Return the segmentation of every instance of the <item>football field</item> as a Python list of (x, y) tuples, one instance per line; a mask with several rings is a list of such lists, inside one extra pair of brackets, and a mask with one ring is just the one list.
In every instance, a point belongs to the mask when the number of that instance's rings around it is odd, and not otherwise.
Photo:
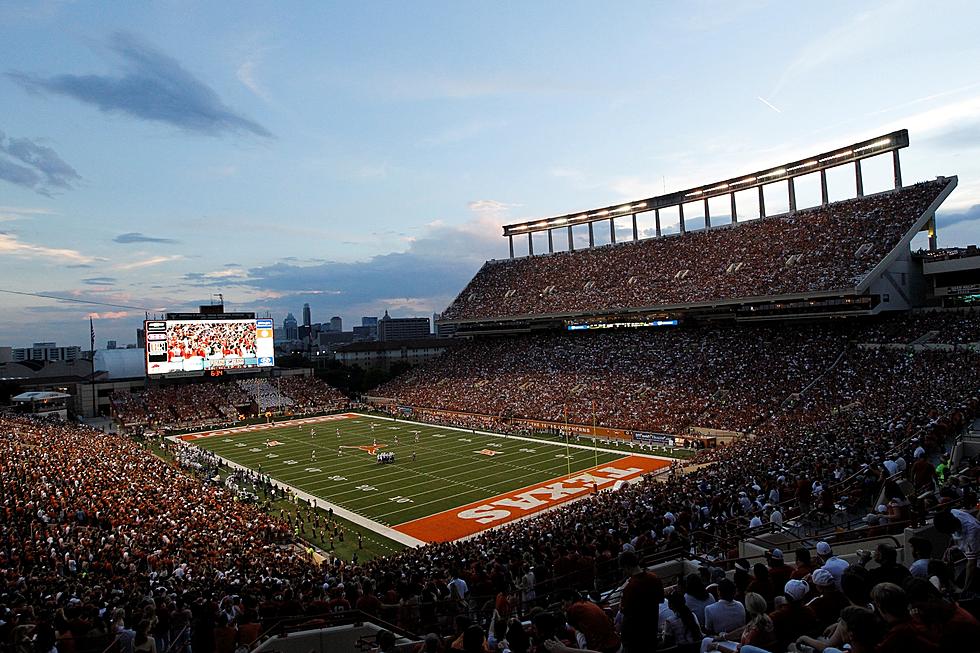
[[(593, 447), (588, 437), (569, 445), (434, 426), (351, 413), (265, 425), (257, 425), (179, 436), (181, 440), (209, 450), (230, 461), (266, 474), (271, 478), (366, 519), (423, 542), (447, 541), (457, 539), (614, 485), (668, 465), (670, 460)], [(394, 454), (394, 462), (382, 464), (376, 459), (379, 453)]]

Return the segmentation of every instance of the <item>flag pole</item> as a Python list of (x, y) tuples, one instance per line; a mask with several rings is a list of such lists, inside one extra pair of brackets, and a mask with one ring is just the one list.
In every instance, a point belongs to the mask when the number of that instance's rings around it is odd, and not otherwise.
[(595, 407), (595, 402), (593, 398), (592, 403), (593, 429), (592, 436), (594, 448), (595, 458), (595, 466), (598, 467), (598, 460), (597, 437), (597, 427)]
[(95, 387), (95, 363), (94, 359), (95, 349), (95, 338), (94, 323), (92, 315), (90, 315), (90, 347), (92, 359), (92, 367), (90, 377), (90, 388), (92, 392), (93, 404), (93, 418), (97, 417), (97, 395)]
[(565, 407), (565, 433), (566, 453), (567, 473), (570, 477), (571, 474), (570, 465), (570, 458), (569, 439), (568, 441), (569, 433), (569, 428), (568, 407), (566, 402)]

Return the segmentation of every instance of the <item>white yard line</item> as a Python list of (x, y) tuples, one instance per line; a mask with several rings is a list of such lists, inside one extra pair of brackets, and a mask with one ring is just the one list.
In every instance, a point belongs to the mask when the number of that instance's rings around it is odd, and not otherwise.
[[(564, 446), (591, 451), (596, 450), (612, 454), (624, 456), (633, 455), (674, 462), (682, 459), (645, 453), (641, 451), (613, 449), (570, 443), (566, 444), (560, 441), (554, 442), (543, 439), (478, 430), (420, 422), (404, 419), (398, 419), (391, 417), (385, 417), (360, 413), (354, 413), (360, 416), (367, 418), (415, 425), (432, 428), (479, 434), (485, 436), (504, 438), (542, 444), (549, 444), (553, 446)], [(593, 437), (588, 434), (581, 437)]]
[[(333, 509), (334, 514), (365, 528), (406, 546), (413, 547), (424, 546), (428, 543), (400, 532), (342, 507), (277, 480), (273, 484), (288, 490), (298, 497), (309, 502), (315, 501), (317, 507), (324, 509)], [(253, 473), (253, 469), (239, 464), (211, 452), (231, 468), (242, 471)], [(178, 441), (180, 436), (166, 436), (170, 441)], [(192, 444), (192, 442), (180, 441), (183, 444)]]

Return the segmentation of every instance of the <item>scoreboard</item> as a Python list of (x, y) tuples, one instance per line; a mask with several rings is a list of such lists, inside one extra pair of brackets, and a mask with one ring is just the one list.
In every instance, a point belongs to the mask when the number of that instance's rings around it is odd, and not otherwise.
[(196, 316), (192, 314), (169, 315), (166, 320), (146, 320), (144, 324), (146, 343), (146, 371), (149, 376), (219, 374), (227, 370), (243, 370), (274, 367), (274, 347), (273, 320), (269, 318), (244, 317), (240, 314)]

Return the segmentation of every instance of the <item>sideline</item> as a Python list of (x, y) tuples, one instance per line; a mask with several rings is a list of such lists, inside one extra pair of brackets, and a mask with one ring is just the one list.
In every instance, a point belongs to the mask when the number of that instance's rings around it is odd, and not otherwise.
[[(682, 462), (686, 459), (651, 454), (633, 450), (628, 451), (576, 444), (569, 441), (567, 445), (561, 442), (552, 442), (544, 439), (498, 433), (490, 431), (477, 430), (438, 424), (433, 424), (404, 419), (359, 413), (352, 413), (358, 416), (385, 421), (389, 421), (431, 428), (436, 428), (476, 434), (497, 438), (504, 438), (560, 447), (565, 446), (573, 448), (591, 451), (597, 450), (606, 453), (622, 456), (637, 456), (672, 462), (677, 461)], [(588, 434), (581, 437), (593, 437)]]
[[(428, 544), (427, 542), (405, 534), (321, 498), (277, 480), (273, 479), (273, 484), (281, 488), (287, 489), (294, 495), (308, 502), (315, 502), (316, 507), (326, 510), (332, 508), (334, 514), (367, 529), (403, 545), (414, 548)], [(256, 473), (253, 469), (237, 463), (217, 454), (213, 454), (230, 468), (251, 473)], [(191, 442), (181, 440), (181, 436), (167, 436), (167, 439), (194, 446)]]

